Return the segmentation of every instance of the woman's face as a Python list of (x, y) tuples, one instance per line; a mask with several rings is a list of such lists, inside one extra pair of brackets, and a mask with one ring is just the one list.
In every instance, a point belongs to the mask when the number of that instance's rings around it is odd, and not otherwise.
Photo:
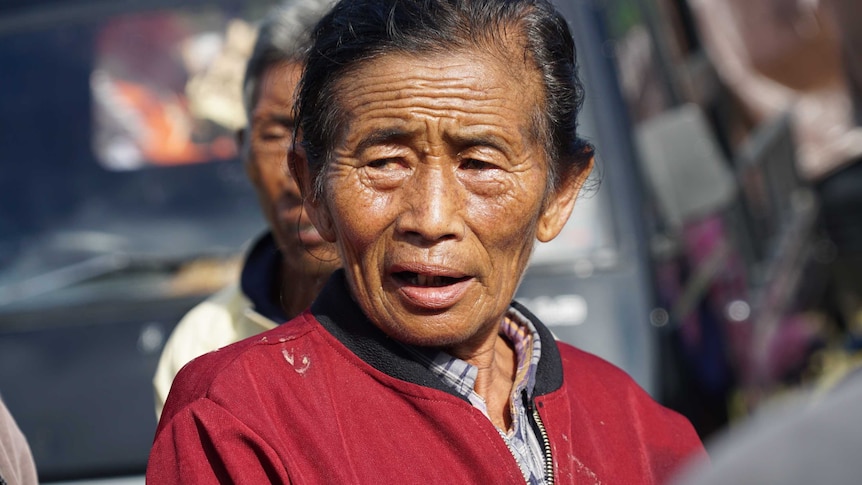
[(262, 74), (258, 88), (258, 99), (251, 113), (249, 139), (245, 141), (245, 150), (246, 171), (256, 190), (262, 209), (286, 262), (299, 280), (316, 275), (328, 275), (339, 266), (334, 247), (322, 239), (305, 212), (299, 188), (287, 169), (286, 163), (288, 152), (293, 142), (294, 117), (292, 108), (297, 84), (300, 78), (302, 65), (290, 62), (283, 62), (269, 67)]
[(354, 297), (372, 321), (391, 337), (416, 345), (451, 347), (474, 345), (496, 334), (497, 324), (512, 299), (536, 238), (550, 240), (558, 233), (570, 213), (577, 190), (560, 190), (546, 198), (548, 163), (530, 121), (536, 111), (542, 96), (537, 73), (526, 69), (522, 54), (509, 64), (481, 52), (466, 51), (421, 57), (390, 54), (365, 63), (338, 86), (338, 102), (347, 114), (347, 123), (335, 142), (334, 153), (324, 178), (324, 195), (310, 209), (324, 237), (337, 243)]

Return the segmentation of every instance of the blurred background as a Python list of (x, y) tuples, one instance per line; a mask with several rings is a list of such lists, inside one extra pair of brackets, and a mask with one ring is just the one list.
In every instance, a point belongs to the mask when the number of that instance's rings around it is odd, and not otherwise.
[[(769, 403), (804, 389), (826, 389), (859, 364), (862, 336), (862, 5), (856, 0), (556, 0), (574, 30), (587, 97), (580, 129), (597, 146), (598, 162), (592, 184), (560, 238), (538, 247), (517, 296), (563, 340), (603, 356), (626, 370), (659, 401), (687, 415), (705, 441)], [(3, 0), (0, 11), (0, 394), (30, 442), (42, 482), (112, 479), (117, 483), (141, 483), (156, 423), (151, 380), (164, 342), (185, 311), (235, 278), (245, 246), (265, 225), (237, 152), (233, 133), (246, 122), (239, 92), (244, 65), (255, 41), (256, 23), (275, 2), (267, 0)]]

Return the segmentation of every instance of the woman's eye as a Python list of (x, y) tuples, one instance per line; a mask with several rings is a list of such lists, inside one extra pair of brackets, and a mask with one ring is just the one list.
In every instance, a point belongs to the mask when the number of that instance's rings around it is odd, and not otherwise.
[(470, 158), (472, 159), (466, 159), (461, 162), (461, 168), (465, 170), (487, 170), (497, 168), (495, 164), (488, 162)]
[(267, 132), (263, 132), (260, 136), (263, 141), (279, 141), (285, 139), (287, 135), (287, 133), (283, 131), (269, 131)]
[(392, 168), (398, 164), (400, 160), (393, 158), (383, 158), (381, 159), (373, 160), (367, 164), (368, 167), (376, 169), (381, 169)]
[(368, 161), (362, 168), (361, 173), (365, 181), (371, 187), (377, 190), (390, 190), (398, 187), (405, 179), (409, 175), (409, 170), (406, 165), (404, 160), (400, 158), (381, 158)]

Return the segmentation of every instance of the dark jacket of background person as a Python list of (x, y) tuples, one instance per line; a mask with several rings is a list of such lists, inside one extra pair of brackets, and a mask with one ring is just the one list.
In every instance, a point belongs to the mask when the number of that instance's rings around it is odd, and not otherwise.
[[(164, 410), (148, 467), (148, 483), (470, 483), (483, 484), (524, 483), (518, 466), (490, 420), (421, 365), (405, 356), (405, 350), (365, 319), (347, 290), (343, 272), (337, 272), (310, 311), (269, 332), (196, 359), (181, 371)], [(554, 340), (548, 329), (517, 303), (512, 308), (531, 319), (541, 334), (542, 350), (534, 405), (547, 432), (556, 483), (662, 484), (686, 458), (704, 451), (691, 425), (679, 415), (658, 405), (623, 372), (600, 359)]]
[(0, 402), (0, 485), (36, 485), (38, 481), (34, 462), (27, 441), (1, 399)]

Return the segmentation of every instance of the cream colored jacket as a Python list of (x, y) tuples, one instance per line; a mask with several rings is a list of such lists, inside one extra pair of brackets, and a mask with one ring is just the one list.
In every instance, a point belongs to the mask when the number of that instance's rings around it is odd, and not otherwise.
[(156, 416), (160, 416), (173, 380), (177, 373), (186, 363), (203, 354), (220, 348), (232, 343), (276, 327), (277, 323), (253, 310), (251, 302), (242, 292), (238, 284), (234, 284), (218, 292), (189, 311), (178, 324), (169, 338), (162, 352), (153, 381), (155, 393)]
[(38, 485), (38, 479), (33, 457), (27, 440), (2, 400), (0, 398), (0, 483), (7, 483), (11, 485)]

